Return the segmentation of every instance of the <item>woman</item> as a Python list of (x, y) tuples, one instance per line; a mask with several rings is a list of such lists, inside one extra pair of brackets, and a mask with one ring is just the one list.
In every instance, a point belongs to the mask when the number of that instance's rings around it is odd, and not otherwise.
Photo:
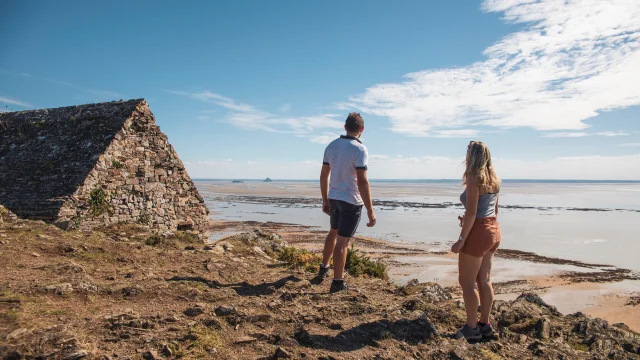
[[(465, 338), (469, 340), (479, 340), (483, 338), (492, 336), (494, 331), (489, 319), (494, 297), (493, 289), (490, 280), (490, 274), (493, 256), (499, 245), (501, 237), (499, 225), (496, 218), (498, 211), (498, 196), (500, 185), (500, 181), (493, 168), (489, 148), (482, 142), (471, 141), (468, 146), (466, 158), (466, 168), (463, 178), (463, 183), (467, 187), (460, 197), (461, 202), (466, 208), (464, 218), (460, 217), (462, 229), (458, 240), (451, 248), (452, 252), (459, 253), (459, 282), (462, 288), (467, 317), (467, 323), (456, 333), (456, 338)], [(477, 311), (479, 303), (481, 307), (480, 320), (477, 319)]]

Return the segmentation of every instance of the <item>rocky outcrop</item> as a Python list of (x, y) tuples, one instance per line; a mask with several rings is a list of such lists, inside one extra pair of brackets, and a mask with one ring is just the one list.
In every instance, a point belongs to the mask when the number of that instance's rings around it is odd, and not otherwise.
[(200, 230), (206, 228), (208, 221), (208, 210), (177, 154), (157, 125), (145, 100), (125, 101), (0, 114), (0, 185), (0, 202), (20, 217), (47, 221), (64, 228), (91, 228), (101, 225), (137, 222), (158, 230)]

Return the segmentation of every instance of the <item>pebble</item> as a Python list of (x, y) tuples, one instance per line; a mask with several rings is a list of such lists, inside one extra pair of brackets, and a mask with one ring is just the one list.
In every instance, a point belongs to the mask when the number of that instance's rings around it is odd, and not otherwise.
[(222, 305), (215, 309), (215, 314), (218, 316), (225, 316), (229, 315), (234, 314), (237, 312), (236, 308), (232, 306), (228, 306)]
[(203, 307), (199, 306), (195, 306), (189, 308), (184, 311), (184, 314), (188, 316), (193, 317), (203, 314), (205, 311), (205, 309)]

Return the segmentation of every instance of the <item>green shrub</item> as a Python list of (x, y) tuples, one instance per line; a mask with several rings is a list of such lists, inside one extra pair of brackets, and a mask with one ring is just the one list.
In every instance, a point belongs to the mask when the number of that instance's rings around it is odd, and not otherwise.
[(158, 234), (153, 234), (148, 238), (146, 239), (145, 244), (151, 246), (156, 246), (165, 244), (166, 240), (165, 238)]
[(383, 263), (379, 261), (373, 261), (367, 256), (358, 252), (353, 245), (349, 250), (348, 248), (345, 270), (351, 275), (355, 277), (364, 275), (376, 278), (384, 279), (388, 279), (387, 266)]
[(115, 159), (113, 160), (112, 161), (112, 167), (116, 169), (122, 169), (124, 166), (121, 162)]
[(138, 217), (137, 222), (138, 223), (142, 225), (150, 225), (151, 223), (151, 216), (147, 213), (146, 212), (144, 213)]
[(90, 207), (90, 211), (92, 215), (97, 216), (101, 215), (106, 212), (110, 211), (110, 204), (106, 194), (101, 188), (91, 190), (90, 197), (88, 203)]
[(181, 242), (186, 243), (192, 244), (201, 242), (200, 239), (197, 234), (191, 233), (192, 232), (180, 231), (175, 231), (174, 234), (176, 236), (177, 240)]
[(296, 247), (284, 247), (279, 251), (277, 259), (285, 263), (290, 267), (296, 269), (303, 269), (307, 271), (317, 271), (322, 261), (322, 256), (318, 254), (312, 253), (307, 250), (295, 248)]

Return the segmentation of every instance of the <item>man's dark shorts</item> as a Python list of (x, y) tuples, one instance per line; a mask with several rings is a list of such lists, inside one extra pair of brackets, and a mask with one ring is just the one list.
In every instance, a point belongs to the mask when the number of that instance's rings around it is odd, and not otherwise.
[(330, 218), (331, 228), (338, 231), (338, 235), (342, 237), (353, 237), (356, 231), (360, 221), (363, 205), (356, 205), (343, 201), (330, 199)]

